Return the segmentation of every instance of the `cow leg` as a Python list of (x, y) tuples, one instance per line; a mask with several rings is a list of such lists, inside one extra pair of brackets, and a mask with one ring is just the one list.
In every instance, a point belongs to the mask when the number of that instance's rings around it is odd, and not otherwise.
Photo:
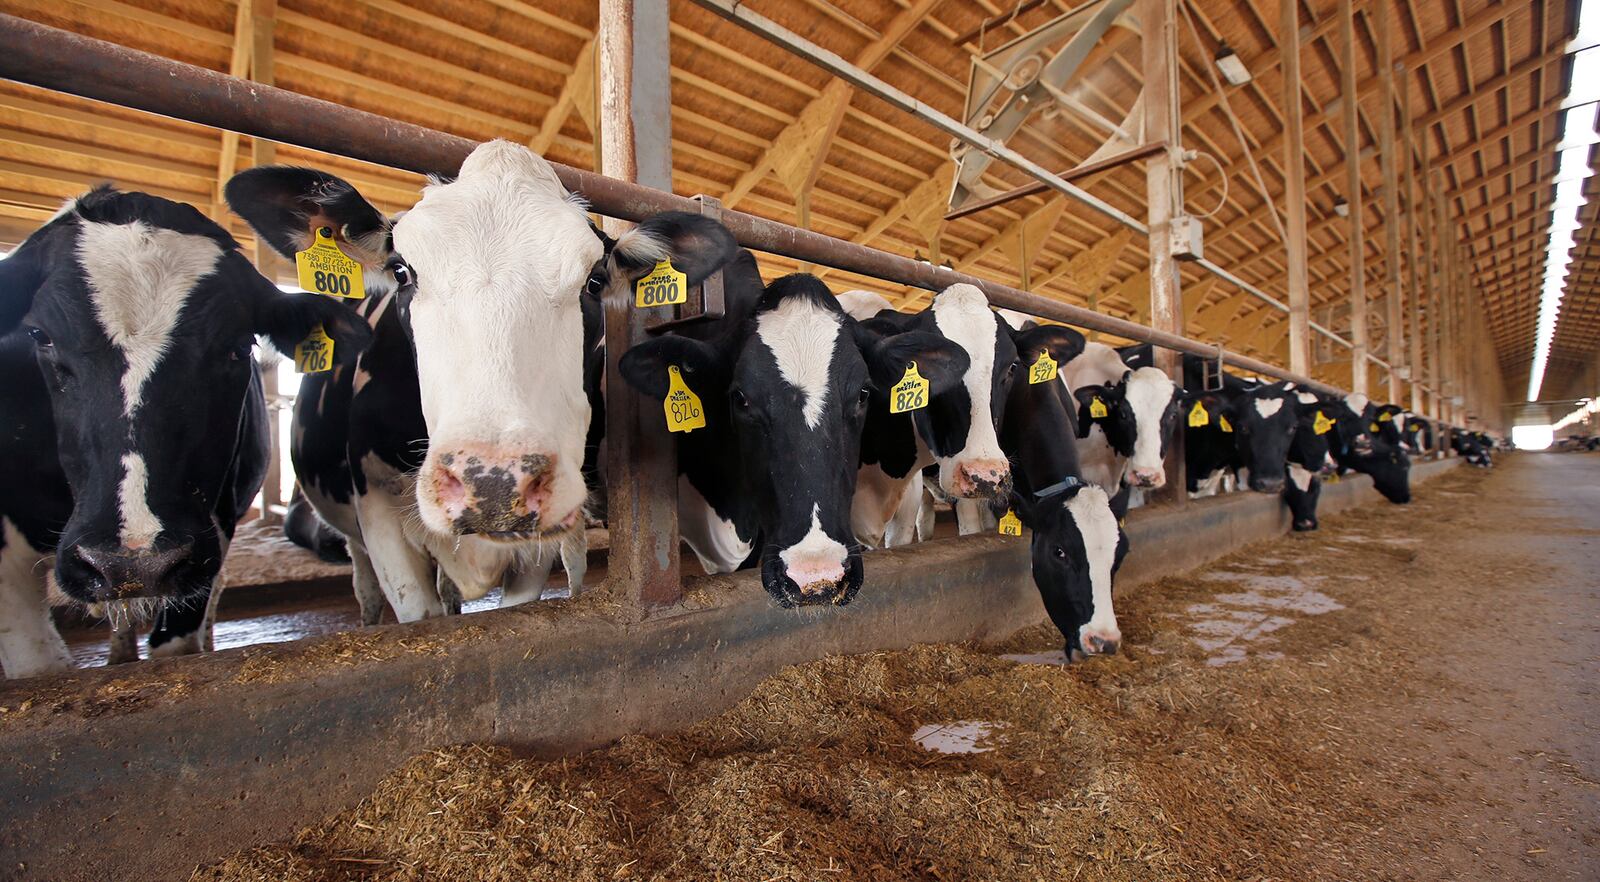
[(352, 589), (360, 611), (360, 618), (363, 626), (377, 625), (380, 621), (387, 602), (378, 581), (371, 559), (364, 548), (351, 541), (348, 546), (352, 567)]
[(883, 547), (890, 548), (906, 545), (916, 541), (916, 530), (921, 517), (921, 511), (923, 500), (926, 495), (921, 479), (919, 475), (916, 479), (908, 481), (906, 486), (885, 529), (883, 540)]
[(130, 615), (122, 611), (108, 614), (110, 625), (110, 632), (107, 665), (118, 665), (139, 661), (137, 645), (138, 633)]
[(407, 513), (399, 502), (381, 490), (358, 497), (356, 505), (364, 544), (383, 594), (400, 622), (410, 622), (444, 615), (431, 556), (408, 539), (403, 528)]
[(970, 535), (997, 529), (998, 521), (989, 509), (989, 500), (969, 499), (957, 499), (954, 504), (958, 522), (959, 535)]
[(16, 678), (69, 669), (73, 666), (71, 657), (50, 616), (46, 595), (46, 564), (52, 556), (34, 550), (10, 521), (0, 519), (0, 591), (0, 666), (7, 678)]
[(933, 500), (929, 494), (925, 493), (921, 495), (918, 512), (917, 533), (917, 541), (928, 541), (933, 539), (936, 526), (936, 511)]

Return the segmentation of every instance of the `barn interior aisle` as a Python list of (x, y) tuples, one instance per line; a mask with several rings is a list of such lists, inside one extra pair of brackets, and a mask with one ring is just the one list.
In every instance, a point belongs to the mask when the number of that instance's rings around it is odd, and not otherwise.
[(194, 880), (472, 879), (1183, 879), (1591, 879), (1600, 808), (1600, 747), (1589, 728), (1600, 715), (1600, 592), (1591, 575), (1600, 531), (1600, 458), (1523, 454), (1490, 471), (1457, 469), (1420, 487), (1413, 506), (1393, 512), (1381, 531), (1363, 508), (1325, 519), (1321, 532), (1256, 543), (1206, 568), (1140, 587), (1119, 598), (1129, 649), (1093, 665), (1043, 665), (1060, 641), (1039, 627), (997, 646), (942, 645), (821, 660), (783, 670), (730, 711), (671, 737), (629, 737), (604, 750), (550, 763), (476, 745), (426, 753), (406, 764), (357, 807), (287, 841), (197, 871)]

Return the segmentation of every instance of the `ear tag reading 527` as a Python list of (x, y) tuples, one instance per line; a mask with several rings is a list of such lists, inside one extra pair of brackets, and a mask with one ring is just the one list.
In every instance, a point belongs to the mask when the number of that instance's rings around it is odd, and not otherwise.
[(293, 355), (297, 372), (302, 373), (316, 373), (328, 371), (332, 366), (332, 356), (334, 348), (334, 341), (325, 332), (321, 324), (317, 324), (307, 338), (296, 345)]
[(669, 432), (689, 432), (706, 426), (705, 413), (701, 402), (697, 395), (688, 388), (682, 377), (679, 366), (668, 366), (669, 387), (664, 403), (664, 410)]
[(1097, 396), (1092, 398), (1089, 407), (1089, 414), (1092, 419), (1099, 419), (1108, 416), (1108, 409), (1101, 397)]
[(1335, 424), (1333, 420), (1329, 419), (1320, 409), (1316, 414), (1314, 422), (1314, 434), (1321, 435), (1325, 434), (1332, 429)]
[(651, 272), (635, 283), (636, 307), (656, 307), (683, 303), (687, 301), (687, 276), (672, 265), (670, 258), (665, 258), (659, 262)]
[(930, 385), (928, 381), (919, 374), (915, 361), (908, 365), (902, 380), (891, 389), (890, 402), (891, 413), (900, 413), (925, 408), (927, 404)]
[(1196, 428), (1207, 426), (1211, 420), (1208, 412), (1205, 408), (1203, 402), (1197, 400), (1195, 403), (1188, 416), (1188, 426)]
[(302, 289), (316, 293), (352, 299), (361, 299), (366, 297), (361, 264), (344, 254), (332, 238), (332, 231), (326, 227), (318, 227), (313, 244), (307, 249), (296, 253), (298, 283)]
[(1020, 520), (1012, 510), (1008, 509), (1007, 513), (999, 520), (998, 529), (998, 533), (1002, 535), (1017, 536), (1022, 536), (1022, 525)]
[(1029, 373), (1029, 384), (1037, 384), (1052, 381), (1058, 377), (1058, 364), (1051, 356), (1047, 350), (1041, 350), (1038, 359), (1031, 365)]
[(1221, 431), (1225, 433), (1233, 433), (1233, 428), (1224, 415), (1218, 415), (1218, 424)]

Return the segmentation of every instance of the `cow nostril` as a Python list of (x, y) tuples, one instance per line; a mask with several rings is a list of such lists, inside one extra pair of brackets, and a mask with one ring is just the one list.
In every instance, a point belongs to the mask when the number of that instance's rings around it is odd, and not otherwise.
[(175, 570), (191, 556), (191, 546), (185, 545), (158, 552), (134, 551), (129, 549), (95, 550), (80, 546), (76, 549), (78, 559), (99, 579), (90, 591), (96, 600), (105, 601), (133, 597), (158, 595), (165, 592), (168, 581)]
[(439, 476), (436, 483), (437, 494), (440, 504), (448, 508), (457, 508), (463, 504), (465, 499), (465, 488), (461, 480), (447, 467), (441, 467), (439, 471)]

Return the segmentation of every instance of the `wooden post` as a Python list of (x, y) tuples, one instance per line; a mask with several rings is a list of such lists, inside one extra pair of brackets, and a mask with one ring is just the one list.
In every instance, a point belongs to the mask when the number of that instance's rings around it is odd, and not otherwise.
[(1299, 0), (1280, 0), (1281, 14), (1278, 36), (1282, 70), (1285, 127), (1284, 154), (1288, 306), (1290, 311), (1289, 326), (1289, 360), (1291, 372), (1303, 375), (1310, 375), (1310, 315), (1307, 264), (1307, 223), (1303, 136), (1303, 106), (1301, 94), (1301, 70), (1299, 46)]
[[(1179, 162), (1181, 125), (1177, 53), (1176, 0), (1140, 0), (1138, 7), (1143, 28), (1142, 61), (1144, 80), (1144, 123), (1146, 143), (1168, 143), (1168, 148), (1151, 156), (1147, 162), (1147, 206), (1149, 233), (1148, 240), (1150, 267), (1150, 325), (1155, 329), (1181, 335), (1185, 332), (1180, 275), (1172, 253), (1171, 221), (1183, 209), (1182, 170)], [(1166, 460), (1167, 486), (1156, 498), (1182, 506), (1187, 500), (1182, 431), (1178, 432)], [(1183, 382), (1182, 354), (1156, 347), (1156, 364), (1181, 386)]]
[(1420, 415), (1424, 410), (1421, 384), (1423, 377), (1421, 315), (1422, 292), (1420, 286), (1418, 263), (1422, 251), (1419, 241), (1416, 182), (1415, 140), (1412, 119), (1410, 78), (1404, 78), (1401, 90), (1401, 111), (1404, 136), (1405, 188), (1405, 223), (1409, 245), (1407, 261), (1409, 280), (1409, 322), (1410, 338), (1407, 354), (1410, 379), (1411, 410)]
[(1371, 11), (1373, 26), (1378, 41), (1380, 90), (1382, 111), (1379, 116), (1379, 144), (1383, 192), (1383, 220), (1385, 235), (1386, 325), (1385, 356), (1390, 365), (1388, 399), (1398, 406), (1402, 400), (1401, 376), (1406, 370), (1405, 330), (1402, 315), (1403, 294), (1401, 285), (1399, 233), (1402, 220), (1399, 207), (1394, 96), (1394, 65), (1390, 10), (1393, 0), (1377, 0)]
[[(677, 479), (676, 447), (654, 402), (646, 402), (622, 380), (617, 366), (621, 356), (633, 345), (645, 339), (645, 316), (634, 309), (631, 287), (611, 285), (604, 307), (608, 355), (606, 404), (609, 519), (611, 539), (608, 580), (613, 592), (642, 611), (674, 603), (682, 597), (676, 493)], [(597, 45), (600, 89), (601, 173), (613, 178), (671, 191), (669, 32), (667, 5), (646, 0), (600, 0)], [(611, 235), (621, 235), (630, 225), (608, 218), (605, 225)]]
[[(1445, 228), (1438, 172), (1429, 166), (1425, 178), (1428, 188), (1431, 218), (1430, 313), (1429, 317), (1430, 335), (1430, 380), (1434, 390), (1434, 416), (1448, 420), (1447, 395), (1442, 344), (1446, 294), (1444, 268)], [(1424, 131), (1425, 156), (1428, 137)]]
[(1349, 231), (1348, 236), (1351, 325), (1352, 391), (1368, 394), (1368, 305), (1365, 287), (1365, 253), (1360, 139), (1360, 109), (1356, 77), (1356, 54), (1352, 0), (1339, 0), (1338, 14), (1342, 45), (1342, 111)]
[[(255, 0), (250, 5), (251, 24), (240, 37), (247, 37), (253, 42), (248, 54), (250, 79), (271, 86), (275, 78), (274, 57), (276, 0)], [(276, 370), (262, 376), (269, 404), (268, 426), (271, 437), (268, 467), (262, 490), (263, 516), (270, 519), (274, 508), (285, 505), (281, 488), (283, 452), (280, 442), (280, 423), (283, 413), (273, 404), (278, 388)], [(287, 263), (257, 235), (254, 255), (257, 268), (268, 280), (277, 283)], [(256, 167), (275, 163), (275, 142), (257, 138), (252, 141), (252, 162)], [(219, 190), (227, 181), (221, 178), (222, 167), (219, 163)], [(233, 161), (227, 160), (231, 175)]]

